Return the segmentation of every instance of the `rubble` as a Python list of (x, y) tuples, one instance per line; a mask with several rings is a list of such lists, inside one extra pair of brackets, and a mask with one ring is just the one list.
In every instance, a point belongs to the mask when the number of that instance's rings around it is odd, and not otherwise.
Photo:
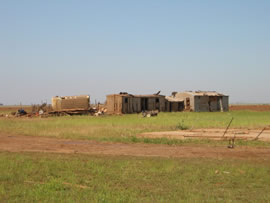
[(94, 106), (93, 111), (94, 109), (94, 114), (92, 115), (97, 116), (101, 116), (106, 114), (107, 110), (107, 109), (103, 107), (101, 108), (99, 108), (99, 105), (96, 109)]
[(142, 114), (143, 117), (148, 117), (157, 116), (159, 112), (158, 110), (154, 110), (150, 111), (143, 111)]
[(15, 116), (17, 117), (27, 115), (27, 113), (24, 109), (20, 109), (16, 112)]

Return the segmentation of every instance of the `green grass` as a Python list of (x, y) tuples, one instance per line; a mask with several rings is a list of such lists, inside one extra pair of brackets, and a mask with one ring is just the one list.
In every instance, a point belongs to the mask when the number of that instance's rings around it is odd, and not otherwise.
[[(140, 138), (133, 136), (134, 137), (129, 137), (117, 139), (118, 138), (114, 139), (111, 138), (107, 140), (106, 139), (98, 140), (101, 141), (122, 142), (125, 143), (137, 143), (156, 144), (177, 145), (201, 145), (208, 146), (225, 147), (229, 144), (228, 140), (221, 140), (201, 139), (185, 139), (183, 140), (179, 139), (159, 138)], [(234, 144), (235, 147), (239, 146), (260, 147), (270, 147), (270, 142), (261, 141), (241, 140), (236, 140)]]
[(131, 140), (133, 136), (145, 132), (162, 131), (166, 131), (195, 128), (224, 128), (224, 130), (233, 116), (235, 118), (230, 128), (261, 128), (270, 124), (270, 112), (260, 112), (238, 111), (233, 112), (219, 113), (194, 113), (190, 112), (174, 113), (161, 113), (156, 117), (144, 118), (139, 114), (116, 116), (95, 117), (87, 116), (60, 117), (48, 118), (0, 118), (0, 131), (3, 132), (27, 135), (36, 136), (47, 136), (60, 138), (81, 139), (88, 139), (106, 141), (123, 140)]
[(246, 161), (242, 160), (214, 159), (181, 159), (147, 158), (104, 156), (68, 155), (45, 154), (39, 153), (33, 154), (29, 153), (17, 154), (19, 153), (2, 153), (0, 155), (0, 202), (219, 202), (270, 202), (270, 164), (269, 160), (252, 160)]
[[(58, 138), (82, 139), (111, 142), (115, 142), (134, 143), (134, 142), (147, 143), (176, 145), (191, 144), (227, 145), (227, 141), (193, 140), (182, 140), (162, 138), (139, 138), (135, 135), (146, 132), (180, 130), (194, 128), (224, 128), (224, 130), (233, 116), (235, 118), (230, 128), (261, 128), (270, 124), (270, 112), (262, 112), (234, 111), (236, 112), (219, 113), (194, 113), (190, 112), (178, 113), (161, 113), (156, 117), (144, 118), (139, 114), (116, 116), (95, 117), (87, 116), (60, 117), (46, 118), (13, 118), (9, 119), (5, 118), (0, 119), (0, 131), (2, 132), (34, 136), (46, 136)], [(270, 143), (260, 142), (237, 141), (236, 145), (253, 146), (270, 146)]]

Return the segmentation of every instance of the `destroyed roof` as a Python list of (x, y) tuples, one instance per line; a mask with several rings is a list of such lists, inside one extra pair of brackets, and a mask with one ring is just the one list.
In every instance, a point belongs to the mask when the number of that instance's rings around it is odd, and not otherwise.
[(135, 97), (165, 97), (165, 95), (159, 95), (154, 94), (150, 95), (132, 95)]
[(170, 102), (184, 102), (184, 100), (180, 98), (170, 96), (166, 96), (165, 99)]
[(65, 99), (73, 99), (86, 98), (90, 98), (90, 96), (88, 95), (80, 95), (76, 96), (56, 96), (52, 98)]
[(156, 98), (161, 97), (166, 97), (163, 95), (152, 94), (146, 95), (136, 95), (125, 93), (118, 93), (120, 94), (116, 94), (106, 95), (109, 96), (115, 96), (130, 97), (142, 97), (146, 98), (147, 96), (147, 98), (152, 97)]
[(187, 91), (183, 93), (185, 93), (190, 94), (194, 96), (228, 96), (223, 94), (222, 94), (215, 91)]

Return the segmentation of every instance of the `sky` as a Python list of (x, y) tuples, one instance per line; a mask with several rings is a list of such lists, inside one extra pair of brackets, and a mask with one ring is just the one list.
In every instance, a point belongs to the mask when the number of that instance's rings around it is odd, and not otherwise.
[(51, 97), (87, 94), (91, 96), (91, 102), (104, 102), (107, 94), (119, 93), (123, 91), (135, 94), (151, 94), (160, 91), (164, 95), (170, 95), (172, 91), (201, 90), (217, 91), (229, 95), (231, 103), (270, 103), (270, 5), (270, 0), (228, 0), (224, 1), (214, 0), (171, 0), (167, 1), (161, 0), (98, 0), (94, 1), (78, 0), (23, 0), (0, 1), (0, 102), (7, 105), (22, 104), (37, 104), (43, 102), (51, 103)]

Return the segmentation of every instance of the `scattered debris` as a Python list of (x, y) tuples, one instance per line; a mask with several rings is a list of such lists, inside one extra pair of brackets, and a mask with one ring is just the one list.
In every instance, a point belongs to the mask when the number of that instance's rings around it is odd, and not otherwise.
[(41, 110), (39, 110), (39, 113), (38, 111), (39, 115), (45, 114), (44, 113), (44, 112), (41, 108)]
[(157, 116), (159, 112), (158, 110), (154, 110), (150, 111), (143, 111), (142, 114), (143, 117), (148, 117)]
[(229, 140), (229, 145), (227, 147), (231, 149), (235, 148), (234, 147), (235, 139), (233, 138)]
[(101, 108), (100, 110), (95, 108), (96, 109), (93, 109), (95, 113), (94, 112), (94, 116), (98, 116), (105, 115), (105, 114), (107, 111), (107, 109), (105, 108)]
[[(225, 137), (223, 138), (219, 135), (224, 132), (224, 129), (215, 128), (205, 129), (195, 129), (189, 130), (191, 129), (182, 130), (187, 126), (183, 123), (180, 122), (176, 127), (176, 131), (152, 132), (147, 132), (136, 135), (139, 137), (156, 138), (181, 139), (181, 140), (186, 139), (199, 139), (220, 140), (227, 141), (225, 147), (227, 147), (228, 142), (234, 138), (234, 147), (236, 147), (235, 143), (236, 144), (238, 140), (242, 140), (249, 141), (254, 140), (254, 139), (258, 134), (261, 130), (253, 129), (247, 129), (243, 135), (244, 129), (229, 129)], [(261, 136), (257, 139), (261, 141), (265, 141), (269, 142), (270, 140), (270, 129), (266, 128), (266, 130), (260, 135)]]
[(232, 116), (232, 118), (225, 131), (222, 137), (224, 137), (228, 130), (234, 118)]
[(15, 116), (16, 114), (16, 112), (11, 112), (10, 115)]
[(263, 128), (261, 132), (254, 138), (254, 140), (258, 140), (259, 136), (263, 133), (266, 128)]
[(15, 116), (18, 117), (22, 116), (27, 115), (27, 113), (24, 109), (20, 109), (16, 112)]
[(44, 103), (40, 105), (32, 105), (32, 112), (30, 112), (34, 115), (39, 115), (43, 114), (52, 110), (52, 106), (47, 104), (48, 103)]
[(105, 115), (107, 112), (107, 108), (105, 108), (103, 104), (99, 104), (95, 106), (92, 106), (86, 109), (75, 109), (77, 108), (71, 109), (57, 110), (53, 110), (52, 105), (44, 103), (40, 104), (42, 105), (32, 105), (30, 110), (27, 112), (22, 108), (18, 109), (16, 112), (12, 112), (9, 114), (0, 114), (0, 117), (26, 117), (30, 118), (35, 117), (45, 118), (55, 116), (63, 116), (82, 115), (87, 115), (98, 116)]

